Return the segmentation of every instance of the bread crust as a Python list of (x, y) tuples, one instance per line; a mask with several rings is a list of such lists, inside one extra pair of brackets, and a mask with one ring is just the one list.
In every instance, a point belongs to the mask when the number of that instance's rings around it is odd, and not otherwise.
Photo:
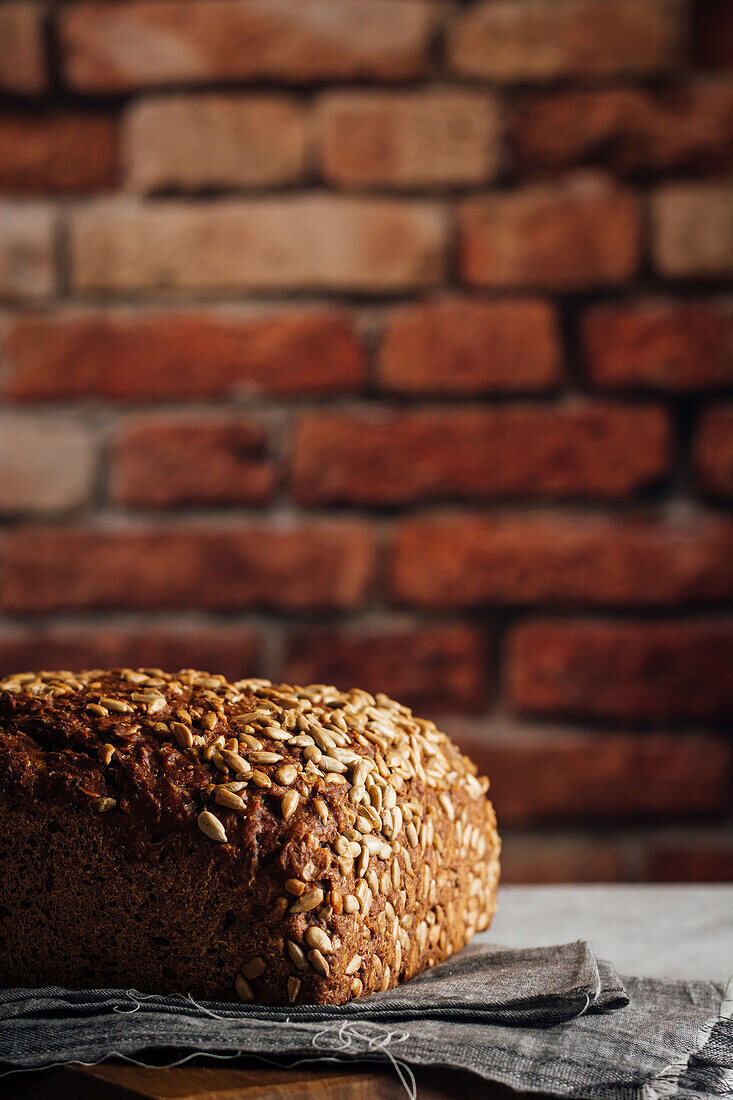
[(231, 682), (189, 669), (172, 676), (157, 669), (27, 674), (0, 682), (0, 947), (5, 985), (113, 986), (273, 1004), (338, 1003), (397, 984), (460, 950), (476, 931), (488, 927), (495, 909), (500, 846), (494, 813), (474, 766), (435, 726), (384, 696), (314, 684), (305, 688), (256, 680)]

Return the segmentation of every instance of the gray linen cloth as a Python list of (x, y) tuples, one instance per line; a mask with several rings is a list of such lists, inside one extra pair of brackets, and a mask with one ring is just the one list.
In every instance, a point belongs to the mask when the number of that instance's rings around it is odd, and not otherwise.
[(388, 1060), (399, 1074), (409, 1096), (415, 1095), (409, 1066), (437, 1065), (467, 1071), (525, 1092), (539, 1092), (560, 1097), (597, 1097), (601, 1100), (698, 1100), (702, 1097), (733, 1095), (733, 1028), (722, 985), (709, 982), (673, 982), (639, 978), (620, 980), (608, 963), (597, 961), (585, 942), (554, 947), (505, 951), (484, 946), (471, 948), (402, 986), (343, 1006), (300, 1006), (285, 1008), (206, 1001), (121, 990), (0, 989), (0, 1063), (7, 1072), (72, 1062), (95, 1063), (115, 1055), (138, 1062), (177, 1063), (194, 1056), (256, 1058), (287, 1065), (294, 1060)]

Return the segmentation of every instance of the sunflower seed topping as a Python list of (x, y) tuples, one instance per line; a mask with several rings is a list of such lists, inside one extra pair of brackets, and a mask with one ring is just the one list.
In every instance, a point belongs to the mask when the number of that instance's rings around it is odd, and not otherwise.
[(100, 699), (100, 705), (115, 713), (130, 713), (134, 710), (130, 705), (120, 700), (105, 697)]
[(246, 804), (240, 796), (223, 785), (216, 788), (215, 802), (224, 807), (232, 810), (241, 811), (246, 810)]
[(324, 954), (330, 954), (333, 950), (332, 942), (328, 935), (321, 929), (317, 926), (313, 925), (306, 930), (304, 938), (307, 945), (312, 948), (316, 949)]
[(247, 1002), (254, 1002), (254, 993), (251, 986), (247, 980), (242, 974), (238, 974), (235, 979), (235, 991), (240, 1001)]
[(284, 821), (288, 819), (296, 812), (299, 801), (299, 795), (297, 791), (290, 789), (283, 796), (281, 800), (281, 810)]
[(223, 759), (230, 770), (237, 774), (243, 775), (248, 774), (252, 771), (250, 764), (236, 752), (226, 749), (222, 749), (221, 754)]
[(227, 841), (227, 835), (221, 821), (214, 815), (208, 811), (203, 811), (198, 816), (197, 820), (199, 828), (208, 838), (218, 842), (223, 843)]
[(329, 977), (330, 973), (330, 967), (327, 961), (321, 951), (315, 949), (308, 952), (308, 960), (312, 967), (320, 974), (325, 977)]
[(292, 764), (286, 764), (276, 770), (275, 777), (278, 783), (287, 786), (291, 785), (297, 777), (297, 768)]
[(359, 955), (354, 955), (345, 968), (345, 974), (352, 975), (362, 966), (362, 957)]
[(175, 721), (170, 723), (170, 728), (180, 748), (188, 748), (192, 746), (193, 742), (193, 736), (190, 727), (180, 722)]
[(291, 1004), (296, 1001), (300, 991), (301, 985), (301, 980), (290, 975), (287, 980), (287, 985), (288, 999)]
[(287, 951), (291, 960), (295, 966), (304, 971), (307, 966), (307, 961), (305, 953), (298, 944), (291, 940), (286, 940)]
[(314, 909), (322, 903), (324, 899), (323, 889), (317, 887), (311, 887), (304, 892), (290, 908), (290, 913), (297, 913), (308, 912)]
[(241, 973), (249, 981), (255, 980), (264, 974), (266, 969), (266, 965), (262, 957), (257, 956), (248, 961), (242, 969)]
[(248, 753), (247, 758), (251, 764), (271, 764), (279, 761), (283, 758), (275, 753), (267, 751), (256, 751)]

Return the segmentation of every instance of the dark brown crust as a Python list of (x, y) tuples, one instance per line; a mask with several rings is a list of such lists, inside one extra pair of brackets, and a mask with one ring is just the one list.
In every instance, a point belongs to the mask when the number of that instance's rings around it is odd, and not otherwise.
[[(215, 998), (239, 997), (266, 1003), (336, 1003), (397, 983), (459, 950), (494, 915), (499, 848), (493, 811), (473, 766), (431, 723), (421, 722), (389, 699), (317, 685), (304, 689), (258, 681), (228, 682), (202, 673), (161, 674), (159, 670), (116, 670), (110, 673), (50, 674), (6, 680), (0, 702), (0, 951), (7, 961), (5, 984), (113, 985)], [(226, 785), (240, 801), (233, 809), (216, 802)], [(230, 770), (226, 753), (236, 750), (245, 775)], [(132, 709), (118, 713), (104, 699)], [(288, 764), (292, 772), (279, 781), (277, 773)], [(259, 763), (259, 751), (278, 756)]]

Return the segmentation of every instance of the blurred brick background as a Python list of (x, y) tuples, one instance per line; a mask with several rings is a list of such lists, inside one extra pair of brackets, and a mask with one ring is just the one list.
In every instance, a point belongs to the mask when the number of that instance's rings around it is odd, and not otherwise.
[(389, 692), (444, 722), (488, 768), (505, 835), (505, 881), (733, 878), (730, 746), (724, 726), (733, 702), (733, 526), (725, 514), (733, 489), (733, 312), (729, 281), (733, 268), (733, 6), (725, 0), (113, 0), (0, 0), (0, 514), (0, 662), (4, 670), (127, 662), (355, 684)]

